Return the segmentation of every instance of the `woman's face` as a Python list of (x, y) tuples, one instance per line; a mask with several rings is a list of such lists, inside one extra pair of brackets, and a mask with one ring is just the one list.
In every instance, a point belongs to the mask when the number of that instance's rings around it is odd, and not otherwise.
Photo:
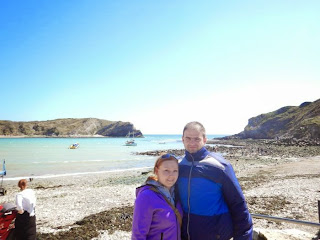
[(161, 165), (157, 168), (156, 169), (156, 174), (158, 178), (158, 181), (168, 189), (169, 189), (176, 183), (178, 176), (178, 163), (174, 160), (166, 160), (168, 161), (163, 161)]

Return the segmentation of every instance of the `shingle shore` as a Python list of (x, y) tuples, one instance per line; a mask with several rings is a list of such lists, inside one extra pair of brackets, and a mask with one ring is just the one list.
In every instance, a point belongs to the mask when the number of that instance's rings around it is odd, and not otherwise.
[[(290, 148), (284, 148), (283, 154), (259, 154), (260, 148), (251, 145), (239, 150), (233, 150), (226, 154), (226, 158), (232, 162), (237, 176), (242, 187), (251, 213), (265, 214), (309, 221), (318, 222), (318, 215), (317, 202), (320, 198), (320, 156), (301, 157), (300, 155), (290, 153), (297, 151), (302, 154), (309, 149), (302, 148), (294, 151)], [(36, 210), (38, 228), (38, 232), (45, 233), (56, 233), (62, 231), (68, 231), (75, 234), (80, 234), (69, 230), (75, 227), (80, 228), (84, 226), (80, 224), (85, 217), (99, 215), (99, 213), (110, 215), (117, 215), (115, 209), (128, 212), (120, 213), (121, 223), (123, 219), (127, 218), (125, 225), (130, 226), (130, 214), (135, 198), (135, 188), (143, 183), (146, 178), (146, 169), (140, 170), (90, 174), (42, 179), (35, 178), (30, 184), (30, 188), (36, 191), (38, 202)], [(306, 232), (314, 236), (318, 229), (286, 223), (277, 223), (258, 219), (254, 219), (254, 228), (267, 229), (298, 229)], [(119, 226), (110, 227), (110, 222), (105, 222), (105, 229), (109, 232), (103, 232), (98, 239), (130, 239), (130, 230), (124, 230)], [(14, 197), (18, 189), (16, 181), (4, 181), (4, 185), (8, 191), (7, 195), (0, 197), (0, 202), (14, 202)], [(91, 224), (99, 228), (102, 218), (90, 218)], [(100, 224), (95, 224), (95, 220)]]

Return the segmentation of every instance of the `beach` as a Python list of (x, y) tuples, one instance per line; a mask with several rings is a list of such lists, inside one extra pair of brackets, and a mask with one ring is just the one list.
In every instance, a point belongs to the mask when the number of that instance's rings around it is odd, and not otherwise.
[[(141, 175), (142, 170), (132, 171), (110, 172), (59, 177), (34, 179), (29, 183), (29, 187), (35, 190), (37, 197), (36, 215), (37, 219), (37, 233), (53, 233), (68, 230), (76, 225), (75, 223), (83, 219), (84, 217), (114, 208), (120, 208), (134, 203), (135, 195), (135, 188), (144, 181), (145, 175)], [(7, 195), (1, 197), (1, 202), (14, 202), (15, 196), (18, 190), (16, 181), (6, 181), (4, 184), (7, 190)], [(129, 232), (125, 234), (129, 237)], [(118, 239), (127, 239), (119, 237)]]
[[(35, 178), (29, 183), (29, 187), (35, 190), (38, 200), (36, 209), (37, 223), (37, 230), (40, 239), (130, 239), (130, 229), (132, 218), (132, 210), (135, 198), (135, 188), (144, 183), (151, 168), (143, 168), (139, 169), (115, 171), (45, 178)], [(229, 150), (219, 147), (222, 152), (229, 151), (224, 155), (232, 163), (247, 201), (250, 213), (269, 215), (314, 222), (319, 222), (318, 215), (318, 200), (320, 200), (320, 154), (313, 152), (315, 148), (298, 149), (298, 152), (305, 151), (312, 154), (301, 156), (297, 153), (290, 155), (291, 150), (286, 149), (281, 156), (269, 146), (269, 154), (264, 155), (261, 151), (261, 145), (249, 145)], [(292, 240), (301, 239), (316, 239), (318, 232), (317, 228), (289, 223), (279, 223), (261, 219), (253, 218), (255, 230), (267, 236), (276, 236), (268, 239), (288, 239)], [(18, 190), (17, 181), (4, 181), (4, 185), (7, 190), (7, 195), (1, 197), (1, 202), (14, 202), (14, 197)]]

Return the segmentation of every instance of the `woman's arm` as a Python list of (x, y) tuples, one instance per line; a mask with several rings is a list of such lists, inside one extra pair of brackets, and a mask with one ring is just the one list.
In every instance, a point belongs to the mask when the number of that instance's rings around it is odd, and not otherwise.
[(137, 196), (135, 203), (134, 211), (133, 215), (132, 232), (132, 240), (145, 240), (149, 232), (150, 227), (152, 222), (153, 215), (152, 200), (149, 195), (149, 194), (153, 194), (153, 193), (147, 190), (142, 192)]

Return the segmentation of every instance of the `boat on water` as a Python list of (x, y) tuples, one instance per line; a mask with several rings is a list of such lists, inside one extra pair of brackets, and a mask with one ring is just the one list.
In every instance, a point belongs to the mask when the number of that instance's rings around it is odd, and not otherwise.
[(75, 143), (71, 145), (70, 144), (69, 149), (77, 149), (79, 147), (79, 143)]
[(130, 138), (130, 136), (132, 136), (131, 139), (126, 141), (125, 144), (125, 146), (137, 146), (137, 144), (133, 138), (134, 138), (134, 132), (131, 133), (130, 130), (129, 133), (125, 136), (128, 138)]
[(125, 146), (137, 146), (137, 144), (134, 140), (133, 138), (132, 140), (130, 140), (126, 141)]

